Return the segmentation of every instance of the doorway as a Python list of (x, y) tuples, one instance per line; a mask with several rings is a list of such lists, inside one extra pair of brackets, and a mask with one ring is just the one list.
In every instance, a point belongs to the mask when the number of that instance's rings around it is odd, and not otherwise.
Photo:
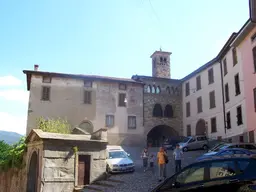
[(38, 157), (37, 152), (34, 151), (30, 159), (28, 174), (27, 183), (27, 192), (35, 192), (37, 191), (37, 187), (38, 171)]
[(88, 185), (90, 182), (90, 172), (91, 156), (89, 155), (79, 155), (78, 158), (78, 185), (81, 186)]

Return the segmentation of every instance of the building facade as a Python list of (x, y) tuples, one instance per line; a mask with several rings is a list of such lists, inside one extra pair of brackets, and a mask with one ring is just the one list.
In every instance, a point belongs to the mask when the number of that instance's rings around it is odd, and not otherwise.
[(28, 89), (30, 92), (29, 101), (27, 127), (27, 135), (37, 124), (36, 120), (40, 117), (49, 118), (59, 118), (66, 119), (70, 123), (72, 127), (79, 127), (90, 133), (104, 127), (108, 127), (109, 143), (124, 143), (129, 145), (130, 142), (137, 143), (144, 139), (143, 124), (143, 84), (130, 79), (93, 76), (75, 75), (57, 73), (53, 73), (37, 71), (37, 67), (34, 71), (23, 71), (27, 75)]
[(169, 137), (176, 136), (204, 135), (214, 139), (226, 139), (239, 142), (254, 142), (256, 125), (256, 47), (256, 28), (254, 23), (249, 19), (237, 33), (233, 33), (215, 58), (182, 79), (171, 79), (171, 72), (170, 52), (156, 51), (151, 55), (152, 63), (152, 76), (134, 75), (129, 79), (110, 77), (64, 74), (38, 71), (37, 65), (33, 71), (23, 71), (27, 75), (28, 89), (30, 93), (27, 128), (27, 133), (36, 126), (37, 117), (66, 118), (73, 127), (77, 126), (89, 132), (105, 127), (108, 127), (108, 137), (110, 144), (119, 144), (136, 145), (150, 143), (156, 146), (160, 145), (163, 140)]

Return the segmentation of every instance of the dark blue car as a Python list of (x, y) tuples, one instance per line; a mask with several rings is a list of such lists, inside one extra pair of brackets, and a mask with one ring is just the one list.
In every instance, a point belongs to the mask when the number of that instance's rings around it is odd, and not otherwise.
[(251, 155), (256, 154), (256, 153), (246, 149), (238, 148), (227, 148), (229, 149), (225, 149), (215, 152), (210, 152), (203, 155), (197, 158), (196, 161), (202, 161), (200, 160), (208, 159), (212, 157), (219, 157), (229, 155), (246, 155), (250, 156)]

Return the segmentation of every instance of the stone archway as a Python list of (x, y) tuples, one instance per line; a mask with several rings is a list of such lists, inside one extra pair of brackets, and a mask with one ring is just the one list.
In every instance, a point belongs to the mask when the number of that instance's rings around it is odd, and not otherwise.
[(37, 187), (38, 171), (38, 156), (36, 151), (35, 150), (31, 156), (28, 170), (27, 183), (27, 192), (35, 192), (37, 191)]
[(94, 130), (93, 124), (89, 121), (83, 121), (83, 123), (82, 121), (78, 127), (87, 132), (87, 133), (91, 133), (89, 134), (93, 133), (93, 128)]
[(158, 147), (162, 145), (165, 139), (172, 137), (175, 137), (179, 135), (177, 131), (176, 131), (171, 127), (167, 125), (159, 125), (154, 127), (148, 132), (147, 137), (147, 143), (151, 145), (153, 147)]
[(201, 119), (199, 119), (196, 125), (196, 135), (205, 135), (207, 130), (206, 129), (206, 124), (205, 120)]

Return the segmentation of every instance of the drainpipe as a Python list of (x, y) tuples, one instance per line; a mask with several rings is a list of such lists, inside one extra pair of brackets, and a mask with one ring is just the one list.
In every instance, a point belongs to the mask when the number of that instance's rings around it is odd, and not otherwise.
[(221, 89), (222, 97), (223, 111), (224, 128), (225, 137), (226, 139), (226, 117), (225, 102), (224, 89), (224, 85), (223, 74), (222, 63), (220, 59), (219, 61), (220, 65), (221, 77), (221, 84), (222, 88)]

